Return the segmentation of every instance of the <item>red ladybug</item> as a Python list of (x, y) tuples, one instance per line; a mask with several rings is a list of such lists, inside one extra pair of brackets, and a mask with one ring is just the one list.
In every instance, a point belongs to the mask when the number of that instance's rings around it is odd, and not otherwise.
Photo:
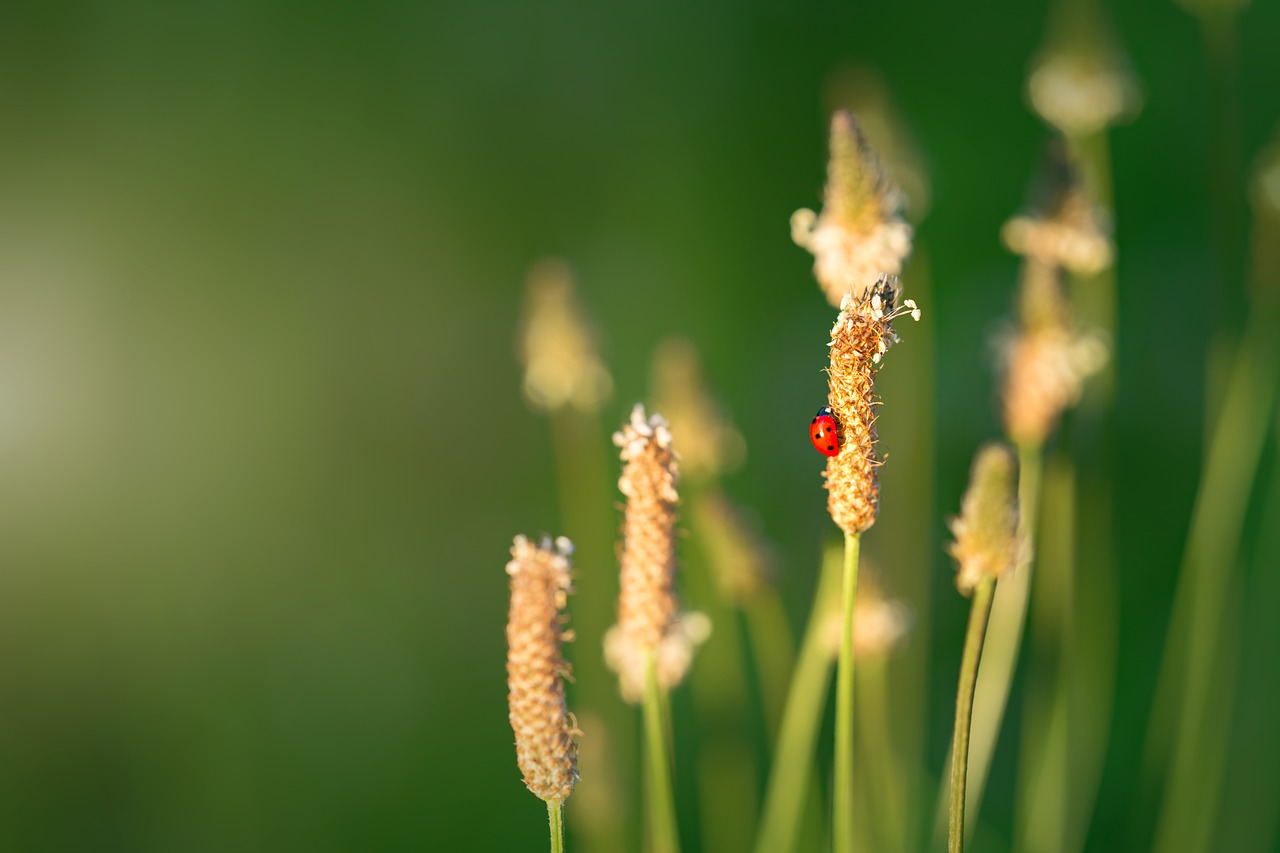
[(833, 457), (839, 453), (840, 447), (838, 432), (838, 425), (830, 406), (823, 406), (811, 421), (810, 434), (811, 440), (816, 450), (826, 456)]

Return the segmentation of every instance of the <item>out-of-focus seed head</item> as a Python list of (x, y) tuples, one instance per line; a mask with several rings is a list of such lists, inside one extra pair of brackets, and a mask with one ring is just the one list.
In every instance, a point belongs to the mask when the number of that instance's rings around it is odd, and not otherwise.
[(534, 408), (550, 411), (569, 406), (585, 411), (596, 411), (610, 396), (613, 385), (611, 376), (599, 357), (596, 335), (578, 301), (572, 271), (566, 263), (558, 259), (544, 259), (533, 266), (527, 275), (524, 315), (518, 341), (518, 353), (525, 370), (523, 389), (527, 400)]
[[(862, 661), (880, 660), (888, 656), (901, 646), (913, 626), (913, 614), (904, 602), (888, 597), (877, 580), (880, 574), (873, 562), (864, 557), (861, 562), (853, 623), (853, 642), (855, 659)], [(823, 635), (826, 648), (832, 658), (837, 657), (843, 626), (843, 616), (837, 600), (832, 600), (829, 611), (822, 615)]]
[(954, 539), (947, 550), (957, 563), (956, 585), (967, 596), (985, 579), (997, 580), (1015, 568), (1019, 562), (1021, 545), (1018, 533), (1017, 460), (1011, 451), (1003, 445), (992, 443), (980, 448), (973, 461), (969, 485), (962, 499), (960, 515), (949, 523)]
[(1140, 83), (1097, 4), (1088, 0), (1068, 0), (1057, 4), (1051, 16), (1045, 45), (1032, 62), (1027, 82), (1027, 97), (1033, 109), (1043, 119), (1067, 136), (1083, 136), (1135, 117), (1142, 108), (1142, 93)]
[(764, 539), (757, 524), (720, 491), (715, 490), (695, 496), (692, 502), (692, 513), (703, 544), (718, 592), (725, 601), (735, 606), (741, 606), (750, 600), (771, 580), (776, 568), (776, 559), (773, 549)]
[(654, 355), (651, 384), (656, 407), (666, 414), (671, 432), (679, 448), (682, 473), (691, 481), (713, 478), (736, 469), (742, 464), (746, 454), (745, 440), (707, 390), (697, 352), (693, 344), (685, 339), (670, 339), (660, 344)]
[(880, 275), (899, 273), (911, 249), (912, 229), (900, 218), (901, 196), (889, 180), (854, 117), (848, 112), (841, 111), (833, 114), (830, 133), (830, 157), (822, 214), (804, 208), (792, 215), (792, 239), (815, 256), (815, 275), (830, 303), (836, 307), (851, 289)]
[(1000, 371), (1003, 379), (1003, 410), (1006, 433), (1014, 443), (1031, 446), (1043, 444), (1053, 430), (1062, 412), (1077, 402), (1082, 394), (1085, 380), (1104, 365), (1108, 357), (1108, 346), (1098, 335), (1078, 332), (1074, 326), (1057, 271), (1051, 267), (1029, 261), (1024, 265), (1019, 290), (1019, 328), (1002, 341), (999, 348)]
[(662, 415), (646, 416), (643, 406), (636, 404), (629, 422), (613, 437), (624, 464), (618, 487), (627, 499), (623, 522), (618, 623), (605, 634), (605, 662), (619, 675), (622, 697), (631, 703), (642, 700), (650, 655), (656, 659), (658, 683), (668, 689), (683, 680), (691, 662), (694, 648), (710, 634), (710, 624), (704, 615), (679, 613), (675, 592), (675, 533), (678, 475), (671, 433)]
[(877, 152), (884, 170), (894, 185), (901, 189), (906, 217), (918, 224), (927, 215), (931, 200), (928, 170), (914, 137), (892, 98), (887, 85), (879, 73), (869, 66), (850, 63), (837, 68), (828, 76), (823, 98), (833, 115), (844, 109), (858, 117), (858, 123), (873, 150)]
[(573, 548), (568, 539), (545, 540), (535, 543), (523, 536), (516, 536), (511, 551), (512, 558), (505, 568), (510, 580), (510, 606), (507, 626), (508, 656), (507, 660), (509, 719), (516, 738), (517, 762), (528, 790), (549, 803), (564, 803), (578, 780), (575, 735), (579, 734), (566, 705), (563, 681), (571, 671), (561, 652), (561, 644), (572, 637), (564, 628), (564, 612), (572, 587), (570, 557)]
[(828, 400), (838, 423), (840, 446), (837, 456), (829, 457), (825, 473), (830, 514), (840, 528), (850, 534), (861, 533), (874, 523), (878, 509), (878, 468), (881, 463), (876, 454), (874, 379), (881, 357), (898, 338), (893, 329), (892, 320), (905, 315), (919, 320), (920, 310), (912, 300), (900, 301), (901, 289), (896, 276), (881, 276), (874, 285), (865, 289), (857, 296), (846, 294), (838, 317), (831, 331)]
[(1009, 220), (1001, 229), (1002, 240), (1010, 251), (1042, 264), (1061, 267), (1078, 274), (1087, 275), (1101, 271), (1112, 263), (1113, 250), (1110, 238), (1110, 218), (1106, 211), (1091, 202), (1063, 144), (1059, 141), (1051, 145), (1044, 170), (1034, 189), (1029, 210)]

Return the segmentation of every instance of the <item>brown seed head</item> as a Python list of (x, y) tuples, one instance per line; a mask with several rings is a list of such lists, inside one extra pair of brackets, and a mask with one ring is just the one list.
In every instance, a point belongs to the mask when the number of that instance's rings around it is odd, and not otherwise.
[(561, 643), (572, 638), (564, 628), (564, 611), (571, 588), (570, 542), (563, 537), (534, 544), (524, 536), (516, 536), (511, 551), (512, 559), (505, 568), (510, 578), (511, 599), (507, 629), (508, 655), (507, 659), (509, 718), (516, 740), (517, 762), (529, 791), (549, 803), (564, 803), (577, 781), (576, 726), (566, 708), (563, 680), (571, 671), (561, 652)]
[(1079, 400), (1086, 378), (1104, 365), (1108, 356), (1106, 344), (1096, 335), (1079, 333), (1075, 328), (1056, 271), (1049, 267), (1029, 261), (1024, 266), (1019, 292), (1020, 329), (1003, 343), (1000, 356), (1003, 379), (1003, 410), (1006, 433), (1015, 444), (1040, 445), (1048, 438), (1063, 411)]
[(655, 405), (666, 414), (671, 432), (680, 450), (680, 463), (683, 475), (693, 481), (714, 477), (740, 467), (746, 453), (745, 440), (707, 389), (696, 349), (690, 341), (676, 338), (665, 341), (655, 351), (651, 376)]
[(627, 499), (623, 523), (618, 623), (605, 634), (605, 661), (620, 677), (620, 691), (626, 701), (639, 702), (643, 696), (649, 658), (655, 655), (659, 682), (665, 689), (680, 683), (690, 665), (694, 646), (709, 634), (709, 624), (701, 615), (686, 616), (679, 613), (675, 595), (675, 527), (678, 498), (676, 461), (669, 429), (660, 414), (646, 417), (643, 405), (636, 404), (629, 423), (613, 437), (624, 463), (618, 486)]
[(848, 112), (841, 111), (833, 114), (830, 135), (830, 156), (822, 215), (807, 209), (798, 210), (791, 219), (793, 241), (815, 255), (815, 274), (831, 305), (838, 306), (849, 289), (885, 273), (898, 274), (905, 258), (910, 253), (912, 229), (900, 218), (901, 197), (889, 180), (861, 131), (856, 119)]
[(951, 520), (949, 525), (955, 540), (948, 546), (948, 553), (955, 559), (958, 568), (956, 583), (959, 590), (968, 597), (983, 579), (997, 580), (1016, 567), (1020, 554), (1020, 542), (1018, 534), (1017, 460), (1007, 446), (991, 443), (980, 448), (972, 465), (969, 485), (962, 499), (960, 516)]
[(847, 293), (831, 333), (828, 400), (839, 426), (840, 449), (837, 455), (828, 459), (825, 477), (829, 492), (828, 505), (832, 519), (848, 534), (861, 533), (874, 523), (878, 508), (878, 468), (881, 463), (876, 454), (874, 376), (882, 355), (898, 339), (890, 323), (896, 318), (907, 314), (917, 321), (921, 312), (912, 299), (899, 304), (901, 289), (896, 276), (882, 276), (857, 298)]
[(534, 265), (528, 273), (526, 300), (518, 350), (525, 372), (523, 387), (526, 398), (532, 407), (548, 411), (570, 406), (586, 411), (596, 411), (608, 398), (612, 390), (612, 378), (599, 358), (596, 337), (577, 299), (572, 272), (566, 263), (557, 259), (545, 259)]
[[(878, 573), (874, 564), (864, 557), (861, 564), (853, 624), (853, 642), (855, 659), (862, 661), (881, 659), (893, 653), (905, 639), (913, 624), (913, 617), (908, 607), (900, 600), (888, 598), (877, 581)], [(843, 618), (838, 600), (831, 600), (828, 611), (823, 617), (824, 638), (828, 654), (834, 659), (838, 654), (843, 628)]]

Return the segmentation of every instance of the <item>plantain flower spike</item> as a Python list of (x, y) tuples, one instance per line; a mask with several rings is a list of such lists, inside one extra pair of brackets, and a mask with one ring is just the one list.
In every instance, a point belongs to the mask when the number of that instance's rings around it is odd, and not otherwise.
[(599, 356), (596, 337), (577, 299), (572, 271), (566, 262), (558, 259), (544, 259), (535, 264), (528, 273), (526, 283), (526, 300), (518, 348), (520, 360), (525, 370), (523, 388), (526, 399), (532, 407), (546, 411), (570, 407), (593, 413), (609, 398), (613, 387), (612, 378)]
[(1110, 216), (1090, 200), (1061, 140), (1057, 140), (1050, 147), (1044, 172), (1033, 191), (1030, 209), (1006, 222), (1001, 231), (1002, 241), (1009, 250), (1030, 260), (1051, 267), (1060, 267), (1080, 275), (1094, 274), (1111, 265), (1114, 253), (1110, 237)]
[(1249, 198), (1254, 214), (1254, 233), (1252, 239), (1252, 277), (1250, 297), (1255, 306), (1274, 305), (1280, 301), (1280, 138), (1260, 153), (1255, 161), (1249, 185)]
[(694, 648), (710, 634), (709, 621), (701, 614), (680, 614), (675, 595), (675, 527), (678, 501), (676, 456), (672, 448), (672, 435), (663, 417), (657, 414), (647, 417), (642, 405), (635, 405), (630, 420), (613, 438), (624, 464), (618, 487), (626, 498), (622, 535), (618, 621), (604, 637), (606, 664), (619, 675), (621, 695), (627, 702), (638, 703), (643, 698), (650, 657), (654, 659), (659, 686), (667, 690), (682, 681), (691, 663)]
[(722, 599), (734, 606), (741, 607), (757, 595), (770, 581), (776, 570), (776, 560), (772, 548), (762, 535), (757, 524), (719, 490), (713, 490), (694, 498), (691, 509), (701, 535), (717, 589)]
[(931, 205), (929, 176), (923, 157), (907, 123), (899, 111), (881, 75), (873, 67), (850, 63), (837, 68), (829, 76), (824, 87), (824, 100), (833, 111), (845, 109), (858, 117), (858, 124), (872, 147), (878, 153), (882, 166), (902, 193), (905, 216), (910, 222), (919, 224), (926, 216)]
[(1027, 97), (1033, 109), (1042, 119), (1068, 137), (1078, 137), (1094, 133), (1136, 116), (1142, 107), (1141, 86), (1095, 0), (1059, 0), (1051, 16), (1045, 45), (1032, 62), (1026, 88)]
[(680, 464), (683, 475), (692, 481), (711, 479), (740, 467), (746, 455), (746, 445), (742, 436), (707, 389), (696, 349), (692, 343), (684, 339), (674, 338), (661, 343), (654, 353), (651, 381), (656, 405), (666, 414), (670, 430), (680, 449)]
[(1024, 267), (1019, 287), (1019, 329), (1005, 340), (1000, 357), (1003, 386), (1003, 415), (1006, 433), (1018, 445), (1037, 446), (1043, 444), (1053, 430), (1062, 412), (1077, 402), (1082, 394), (1085, 379), (1100, 369), (1108, 359), (1108, 347), (1097, 335), (1080, 333), (1074, 328), (1057, 270), (1029, 261)]
[(579, 732), (571, 714), (567, 711), (563, 679), (570, 677), (570, 667), (561, 654), (561, 643), (573, 638), (564, 627), (567, 597), (572, 590), (570, 558), (573, 546), (564, 536), (553, 541), (547, 538), (536, 544), (522, 535), (515, 537), (506, 571), (510, 579), (510, 607), (507, 628), (508, 656), (507, 660), (509, 719), (516, 738), (517, 762), (528, 790), (546, 802), (562, 804), (578, 782), (576, 736)]
[(825, 473), (829, 511), (833, 520), (848, 535), (858, 534), (872, 526), (878, 511), (878, 468), (881, 463), (876, 454), (874, 379), (881, 357), (898, 338), (892, 327), (892, 320), (907, 314), (917, 321), (921, 312), (912, 299), (899, 303), (901, 289), (896, 276), (883, 276), (856, 298), (851, 291), (845, 295), (839, 315), (831, 331), (828, 400), (838, 424), (839, 449), (835, 456), (829, 457)]
[(796, 244), (809, 250), (815, 257), (815, 275), (830, 304), (838, 307), (852, 284), (874, 280), (880, 274), (898, 274), (911, 250), (912, 229), (900, 216), (902, 197), (883, 170), (853, 114), (838, 110), (831, 119), (829, 161), (822, 214), (801, 208), (791, 218), (792, 237)]
[(1021, 558), (1021, 545), (1018, 531), (1017, 462), (1013, 453), (1002, 444), (990, 443), (979, 449), (972, 464), (969, 485), (962, 499), (960, 515), (948, 523), (954, 539), (947, 550), (957, 563), (956, 586), (965, 595), (970, 597), (978, 585), (986, 580), (996, 581), (1014, 569)]

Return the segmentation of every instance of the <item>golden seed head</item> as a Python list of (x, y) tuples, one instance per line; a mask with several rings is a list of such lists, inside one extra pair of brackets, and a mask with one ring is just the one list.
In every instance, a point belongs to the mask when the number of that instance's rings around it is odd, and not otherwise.
[(693, 480), (714, 477), (732, 471), (741, 465), (746, 453), (745, 441), (716, 400), (711, 397), (705, 384), (696, 348), (685, 339), (670, 339), (660, 345), (654, 353), (651, 384), (656, 404), (666, 414), (673, 437), (680, 448), (680, 462), (683, 475)]
[(1087, 275), (1101, 271), (1112, 263), (1113, 249), (1110, 237), (1110, 219), (1106, 212), (1091, 202), (1063, 146), (1055, 144), (1050, 150), (1046, 168), (1034, 193), (1030, 211), (1016, 216), (1004, 224), (1001, 233), (1002, 241), (1011, 252), (1045, 265), (1061, 267), (1078, 274)]
[(576, 726), (566, 707), (563, 681), (571, 672), (561, 653), (561, 643), (573, 637), (564, 627), (567, 597), (572, 590), (570, 557), (573, 547), (566, 537), (534, 543), (523, 536), (516, 536), (511, 551), (512, 558), (505, 568), (510, 578), (510, 607), (507, 628), (508, 656), (507, 660), (509, 719), (515, 735), (518, 765), (528, 790), (549, 803), (564, 803), (577, 781)]
[(798, 210), (791, 218), (792, 240), (815, 255), (815, 274), (831, 305), (839, 305), (851, 287), (886, 273), (893, 274), (901, 272), (903, 261), (910, 252), (912, 228), (900, 218), (901, 196), (889, 180), (854, 117), (849, 112), (841, 111), (832, 115), (828, 175), (821, 216), (808, 209)]
[(986, 579), (997, 580), (1016, 567), (1020, 554), (1017, 490), (1018, 469), (1016, 457), (1002, 444), (991, 443), (980, 448), (973, 461), (969, 485), (962, 499), (960, 515), (948, 523), (955, 540), (948, 547), (948, 552), (957, 562), (956, 586), (964, 595), (970, 595), (980, 582)]
[(1079, 401), (1086, 379), (1104, 365), (1108, 356), (1107, 345), (1097, 335), (1081, 333), (1075, 330), (1056, 269), (1029, 261), (1024, 267), (1019, 289), (1019, 329), (1001, 344), (1000, 364), (1003, 381), (1003, 410), (1006, 433), (1016, 444), (1041, 445), (1048, 438), (1062, 412)]
[(874, 523), (878, 508), (878, 468), (881, 463), (876, 454), (874, 376), (881, 357), (897, 339), (891, 324), (893, 320), (905, 314), (919, 320), (920, 310), (912, 299), (899, 303), (901, 289), (896, 276), (882, 276), (856, 299), (852, 293), (846, 295), (831, 333), (828, 400), (838, 423), (840, 448), (836, 456), (828, 458), (825, 476), (829, 493), (828, 508), (835, 523), (848, 534), (861, 533)]
[(605, 634), (605, 661), (619, 675), (621, 692), (625, 700), (638, 703), (643, 696), (649, 656), (656, 656), (658, 681), (666, 689), (681, 682), (690, 664), (694, 646), (709, 635), (709, 622), (699, 614), (680, 615), (675, 596), (675, 531), (678, 475), (671, 433), (661, 415), (646, 416), (642, 404), (635, 405), (630, 420), (613, 438), (624, 464), (618, 487), (627, 499), (623, 522), (618, 623)]
[(521, 362), (525, 369), (523, 389), (530, 406), (548, 411), (570, 406), (586, 411), (597, 411), (612, 393), (612, 378), (600, 359), (595, 335), (577, 299), (572, 272), (566, 263), (557, 259), (545, 259), (534, 265), (527, 275), (525, 308), (518, 348)]

